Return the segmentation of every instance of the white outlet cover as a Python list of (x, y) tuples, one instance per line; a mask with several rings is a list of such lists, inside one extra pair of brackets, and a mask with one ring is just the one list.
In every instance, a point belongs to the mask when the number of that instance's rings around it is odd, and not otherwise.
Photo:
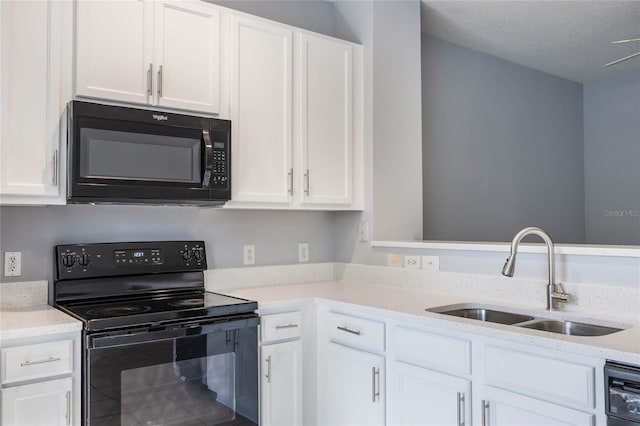
[(405, 268), (409, 268), (420, 269), (421, 261), (420, 256), (410, 256), (408, 255), (404, 257), (404, 266)]
[(5, 252), (4, 265), (4, 276), (8, 277), (15, 276), (21, 276), (21, 252)]
[(427, 270), (439, 270), (439, 256), (422, 256), (422, 269)]
[(255, 260), (256, 254), (255, 249), (255, 245), (246, 245), (244, 246), (243, 247), (243, 264), (246, 265), (255, 265)]

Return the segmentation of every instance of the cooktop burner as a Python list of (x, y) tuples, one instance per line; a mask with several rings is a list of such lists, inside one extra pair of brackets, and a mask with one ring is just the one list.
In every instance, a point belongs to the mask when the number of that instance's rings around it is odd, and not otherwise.
[(189, 298), (191, 299), (186, 299), (171, 301), (167, 303), (169, 306), (178, 307), (196, 307), (203, 306), (203, 300), (200, 298)]
[(143, 305), (141, 306), (121, 306), (99, 307), (86, 310), (87, 314), (94, 317), (107, 317), (127, 315), (144, 313), (150, 311), (152, 307)]

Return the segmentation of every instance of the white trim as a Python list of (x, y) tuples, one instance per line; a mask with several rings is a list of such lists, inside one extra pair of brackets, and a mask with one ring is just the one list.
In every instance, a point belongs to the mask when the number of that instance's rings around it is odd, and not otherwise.
[[(506, 242), (467, 242), (445, 241), (372, 241), (371, 244), (373, 248), (398, 248), (421, 249), (449, 250), (470, 251), (509, 252), (510, 248), (510, 243)], [(565, 255), (599, 256), (640, 258), (640, 246), (624, 245), (579, 245), (561, 244), (555, 246), (555, 254)], [(546, 251), (546, 247), (542, 244), (521, 244), (518, 249), (519, 252), (530, 253), (542, 253)]]

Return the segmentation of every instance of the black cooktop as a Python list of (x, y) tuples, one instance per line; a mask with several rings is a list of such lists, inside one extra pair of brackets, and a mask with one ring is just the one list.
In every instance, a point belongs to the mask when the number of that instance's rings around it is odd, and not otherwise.
[(252, 313), (257, 309), (257, 302), (205, 291), (196, 290), (149, 296), (120, 297), (98, 300), (70, 302), (60, 303), (58, 307), (75, 317), (83, 321), (85, 329), (93, 331), (125, 327), (154, 326), (178, 321), (207, 319), (222, 320), (226, 317), (239, 314)]

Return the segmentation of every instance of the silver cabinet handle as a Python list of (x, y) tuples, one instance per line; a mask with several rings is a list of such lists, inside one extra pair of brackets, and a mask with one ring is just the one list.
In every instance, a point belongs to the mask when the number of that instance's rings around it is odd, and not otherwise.
[(489, 402), (485, 400), (481, 400), (482, 408), (482, 426), (488, 426), (489, 424)]
[(457, 422), (458, 426), (465, 426), (465, 394), (458, 391), (457, 396), (457, 405), (458, 409), (457, 416)]
[(271, 383), (271, 355), (270, 355), (266, 358), (267, 368), (267, 373), (265, 376), (266, 380), (267, 378), (267, 383)]
[(153, 66), (150, 62), (147, 72), (147, 92), (148, 96), (152, 96), (152, 72)]
[(288, 173), (288, 191), (290, 195), (293, 195), (293, 168), (291, 168)]
[(379, 400), (380, 392), (379, 382), (380, 376), (380, 372), (379, 368), (375, 367), (372, 367), (372, 401), (374, 404), (378, 398)]
[(361, 335), (361, 333), (360, 331), (352, 330), (346, 327), (338, 326), (337, 325), (337, 329), (341, 331), (342, 331), (356, 335)]
[(298, 326), (298, 324), (290, 324), (286, 325), (278, 325), (274, 328), (278, 329), (282, 329), (297, 328)]
[(163, 89), (162, 84), (162, 65), (160, 65), (157, 74), (157, 94), (159, 98), (162, 97), (162, 93)]
[(27, 361), (20, 363), (21, 367), (39, 364), (51, 362), (60, 361), (61, 358), (57, 358), (49, 357), (51, 358), (41, 360), (31, 361)]
[(305, 187), (304, 191), (307, 196), (311, 195), (310, 194), (310, 174), (308, 169), (307, 169), (304, 175), (305, 181)]
[(67, 391), (66, 394), (66, 412), (65, 416), (67, 426), (71, 425), (71, 391)]
[(59, 182), (59, 150), (55, 149), (53, 155), (53, 167), (52, 180), (53, 186), (58, 186)]

